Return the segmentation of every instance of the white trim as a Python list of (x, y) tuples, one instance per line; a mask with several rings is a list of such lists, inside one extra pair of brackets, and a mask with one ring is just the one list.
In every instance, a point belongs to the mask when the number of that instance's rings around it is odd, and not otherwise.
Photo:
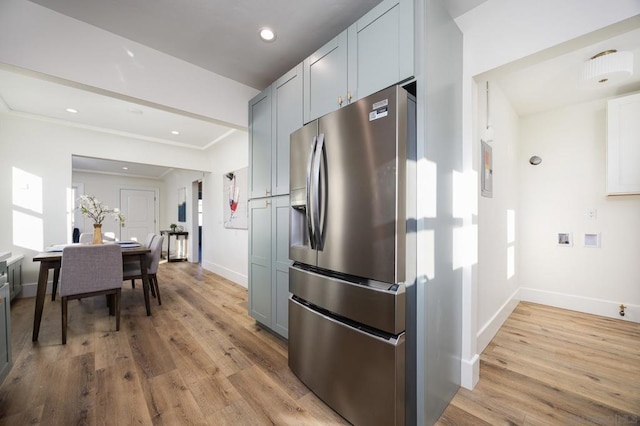
[[(519, 300), (535, 303), (586, 313), (617, 319), (622, 320), (640, 323), (640, 305), (631, 304), (624, 302), (599, 299), (573, 295), (536, 289), (521, 287), (518, 292)], [(619, 314), (621, 302), (625, 304), (625, 316), (621, 317)]]
[(477, 333), (477, 349), (479, 353), (483, 352), (487, 346), (495, 336), (503, 324), (516, 307), (519, 301), (519, 290), (516, 290), (498, 310), (492, 317)]
[(234, 271), (212, 262), (203, 259), (202, 264), (202, 268), (219, 275), (233, 282), (246, 288), (248, 288), (248, 279), (246, 275), (239, 274), (238, 272)]
[(469, 360), (465, 359), (461, 359), (461, 386), (469, 390), (473, 390), (473, 389), (479, 380), (480, 361), (480, 357), (477, 353)]

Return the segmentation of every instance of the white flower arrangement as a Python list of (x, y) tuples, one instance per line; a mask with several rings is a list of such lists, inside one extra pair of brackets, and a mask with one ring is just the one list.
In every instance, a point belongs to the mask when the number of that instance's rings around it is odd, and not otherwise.
[(77, 208), (79, 209), (83, 216), (90, 218), (97, 224), (101, 225), (106, 216), (111, 216), (114, 220), (119, 221), (123, 228), (125, 223), (125, 218), (119, 210), (118, 208), (111, 209), (98, 200), (93, 196), (81, 195), (78, 200), (79, 205)]

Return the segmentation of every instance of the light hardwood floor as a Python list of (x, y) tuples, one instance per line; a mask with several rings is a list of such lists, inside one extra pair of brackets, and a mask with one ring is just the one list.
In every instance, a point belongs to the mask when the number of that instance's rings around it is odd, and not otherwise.
[[(146, 317), (140, 284), (133, 290), (126, 282), (123, 288), (121, 331), (115, 332), (115, 320), (108, 317), (105, 301), (102, 297), (71, 303), (67, 346), (60, 344), (60, 302), (46, 301), (39, 343), (31, 343), (34, 299), (17, 299), (12, 305), (12, 322), (14, 367), (0, 388), (0, 424), (94, 425), (103, 424), (318, 425), (342, 425), (348, 423), (323, 404), (287, 369), (287, 342), (258, 327), (247, 314), (247, 290), (189, 263), (160, 264), (158, 275), (163, 303), (162, 307), (152, 298), (152, 317)], [(440, 425), (499, 425), (631, 424), (638, 421), (640, 406), (640, 329), (639, 325), (521, 303), (481, 357), (481, 381), (473, 392), (460, 390), (439, 421)]]
[(472, 392), (461, 388), (440, 418), (439, 425), (626, 425), (640, 424), (640, 324), (528, 303), (521, 302), (481, 355), (480, 381)]

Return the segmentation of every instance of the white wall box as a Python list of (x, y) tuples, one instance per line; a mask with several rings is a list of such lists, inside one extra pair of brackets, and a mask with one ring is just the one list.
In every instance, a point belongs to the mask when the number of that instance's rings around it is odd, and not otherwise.
[(289, 204), (289, 196), (280, 196), (253, 200), (249, 202), (249, 289), (248, 295), (249, 313), (254, 319), (286, 338), (288, 337), (288, 270), (290, 263), (288, 258)]
[(384, 0), (347, 29), (304, 60), (304, 121), (308, 122), (323, 115), (384, 88), (408, 79), (414, 76), (414, 2), (409, 0)]
[(608, 195), (633, 194), (640, 194), (640, 93), (617, 98), (608, 101), (607, 108), (607, 172), (606, 191)]

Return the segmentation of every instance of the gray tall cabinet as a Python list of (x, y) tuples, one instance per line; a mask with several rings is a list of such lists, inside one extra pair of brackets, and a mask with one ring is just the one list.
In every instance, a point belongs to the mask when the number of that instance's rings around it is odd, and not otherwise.
[(353, 24), (263, 91), (249, 102), (249, 266), (248, 270), (249, 312), (257, 321), (286, 338), (288, 334), (288, 268), (291, 263), (288, 258), (289, 204), (289, 135), (305, 123), (391, 85), (410, 79), (414, 76), (414, 0), (384, 0)]
[(284, 337), (288, 337), (288, 268), (290, 263), (288, 258), (289, 188), (289, 134), (302, 126), (302, 65), (300, 64), (282, 77), (249, 102), (249, 180), (250, 184), (249, 221), (249, 314), (261, 323)]

